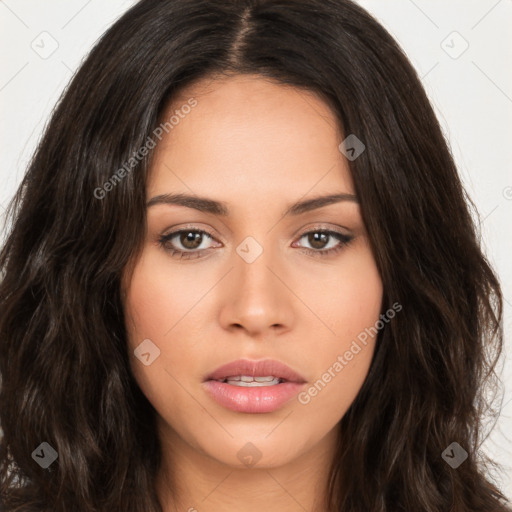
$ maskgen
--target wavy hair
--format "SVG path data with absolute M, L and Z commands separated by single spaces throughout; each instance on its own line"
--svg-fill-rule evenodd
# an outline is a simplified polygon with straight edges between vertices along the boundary
M 451 152 L 416 72 L 392 36 L 362 8 L 348 0 L 141 0 L 126 12 L 98 41 L 60 98 L 8 211 L 9 229 L 0 254 L 0 419 L 3 435 L 0 444 L 0 496 L 3 511 L 162 512 L 155 489 L 155 478 L 162 459 L 155 426 L 156 412 L 139 388 L 130 370 L 120 286 L 122 273 L 140 252 L 145 232 L 145 188 L 153 151 L 149 152 L 103 194 L 96 192 L 143 147 L 175 95 L 197 80 L 230 74 L 252 74 L 317 93 L 334 112 L 345 134 L 356 134 L 367 150 L 349 165 L 384 288 L 383 311 L 396 301 L 404 308 L 380 333 L 366 382 L 339 425 L 341 439 L 330 474 L 326 510 L 352 512 L 496 512 L 504 509 L 505 498 L 487 474 L 492 462 L 480 450 L 485 414 L 498 415 L 487 392 L 499 389 L 496 368 L 502 349 L 502 294 L 499 281 L 481 249 L 476 210 L 461 183 Z M 58 452 L 58 460 L 45 470 L 35 462 L 32 453 L 45 441 Z M 443 460 L 442 452 L 455 441 L 469 453 L 467 459 L 455 470 Z

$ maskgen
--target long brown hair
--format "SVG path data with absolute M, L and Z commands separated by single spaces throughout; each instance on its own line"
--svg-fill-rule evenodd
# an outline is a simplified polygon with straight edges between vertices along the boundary
M 475 207 L 464 191 L 445 139 L 416 72 L 390 34 L 363 9 L 348 0 L 141 0 L 110 28 L 91 51 L 60 100 L 9 209 L 10 229 L 0 255 L 0 418 L 3 436 L 0 442 L 0 485 L 2 511 L 162 512 L 154 487 L 161 456 L 155 425 L 155 411 L 138 387 L 130 370 L 120 286 L 122 272 L 139 250 L 145 233 L 145 187 L 152 151 L 124 172 L 116 174 L 145 144 L 174 95 L 192 82 L 224 73 L 250 73 L 317 93 L 333 109 L 346 135 L 355 133 L 367 149 L 349 165 L 384 288 L 383 312 L 397 301 L 404 309 L 380 332 L 369 373 L 358 396 L 340 423 L 340 437 L 350 441 L 339 445 L 329 479 L 328 510 L 351 512 L 491 512 L 501 510 L 502 493 L 485 475 L 491 463 L 481 452 L 484 414 L 497 415 L 484 391 L 499 389 L 495 366 L 502 351 L 502 297 L 499 282 L 480 248 L 478 230 L 470 214 Z M 467 459 L 454 470 L 441 455 L 455 441 L 467 454 Z M 45 469 L 35 462 L 34 450 L 48 449 L 46 443 L 58 453 L 58 459 Z M 104 187 L 114 174 L 120 179 Z

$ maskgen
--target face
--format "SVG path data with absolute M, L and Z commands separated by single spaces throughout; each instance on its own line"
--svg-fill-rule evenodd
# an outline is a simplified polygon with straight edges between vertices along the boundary
M 132 371 L 141 389 L 157 411 L 160 435 L 175 446 L 185 445 L 196 454 L 235 467 L 243 467 L 249 456 L 258 458 L 258 467 L 281 466 L 335 438 L 336 426 L 359 393 L 371 363 L 376 336 L 367 336 L 363 344 L 360 335 L 379 321 L 382 297 L 382 284 L 369 243 L 348 165 L 338 147 L 344 138 L 329 107 L 313 93 L 277 84 L 252 74 L 199 82 L 175 100 L 166 118 L 176 115 L 156 148 L 147 187 L 147 236 L 141 256 L 123 282 Z M 238 360 L 248 361 L 250 366 L 221 372 L 218 376 L 256 375 L 280 378 L 271 382 L 222 382 L 206 380 L 219 367 Z M 278 365 L 251 366 L 264 360 L 275 360 L 296 373 L 294 378 Z M 170 197 L 181 193 L 197 199 L 180 205 Z M 311 199 L 340 194 L 336 200 L 312 203 Z

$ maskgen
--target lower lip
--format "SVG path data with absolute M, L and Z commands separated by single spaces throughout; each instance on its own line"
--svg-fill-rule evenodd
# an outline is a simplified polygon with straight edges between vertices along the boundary
M 271 386 L 247 387 L 237 386 L 213 380 L 209 380 L 204 383 L 207 391 L 219 404 L 233 411 L 247 413 L 266 413 L 274 411 L 280 408 L 294 396 L 304 387 L 304 383 L 286 382 Z

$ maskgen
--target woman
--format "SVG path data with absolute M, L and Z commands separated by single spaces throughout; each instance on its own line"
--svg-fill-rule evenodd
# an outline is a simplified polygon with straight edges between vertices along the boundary
M 487 479 L 480 447 L 485 385 L 491 385 L 502 342 L 500 285 L 480 249 L 463 188 L 438 123 L 415 72 L 391 36 L 361 8 L 349 1 L 141 1 L 116 22 L 95 46 L 60 101 L 11 207 L 12 227 L 0 257 L 3 278 L 0 287 L 0 354 L 1 486 L 3 510 L 150 511 L 304 510 L 317 511 L 505 511 L 503 494 Z

